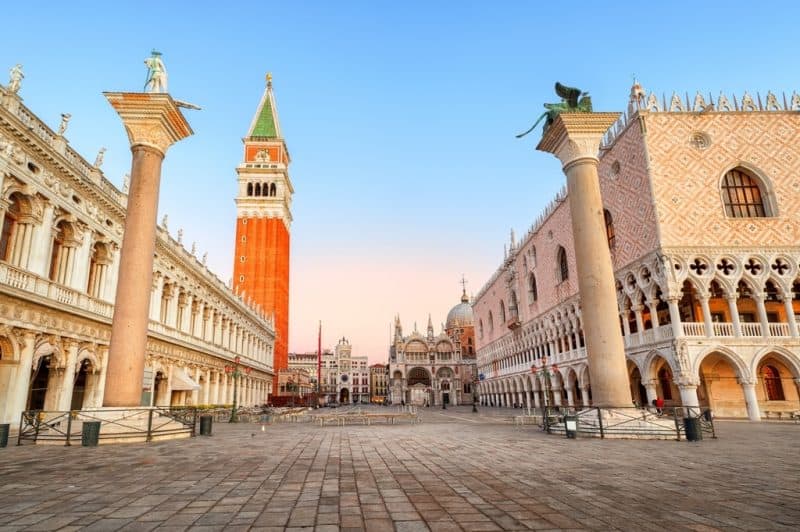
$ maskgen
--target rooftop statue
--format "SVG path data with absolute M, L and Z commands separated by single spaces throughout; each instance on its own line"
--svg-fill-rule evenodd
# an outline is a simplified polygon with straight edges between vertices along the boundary
M 10 71 L 10 80 L 7 88 L 11 92 L 16 94 L 19 90 L 21 85 L 21 81 L 24 77 L 21 64 L 16 64 Z
M 592 112 L 592 107 L 591 98 L 587 92 L 582 92 L 579 88 L 568 87 L 556 81 L 555 86 L 555 92 L 562 100 L 558 103 L 545 103 L 544 106 L 547 110 L 540 116 L 530 129 L 516 136 L 518 139 L 530 133 L 544 118 L 543 136 L 558 115 L 564 112 L 571 112 L 575 113 Z
M 167 72 L 160 52 L 153 50 L 150 57 L 144 60 L 144 62 L 148 69 L 148 76 L 145 85 L 144 91 L 151 93 L 167 93 Z

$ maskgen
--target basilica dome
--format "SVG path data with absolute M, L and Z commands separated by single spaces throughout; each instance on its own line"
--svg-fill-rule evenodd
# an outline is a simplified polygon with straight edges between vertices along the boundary
M 473 311 L 466 294 L 463 294 L 460 303 L 452 308 L 448 313 L 445 327 L 448 329 L 474 326 Z

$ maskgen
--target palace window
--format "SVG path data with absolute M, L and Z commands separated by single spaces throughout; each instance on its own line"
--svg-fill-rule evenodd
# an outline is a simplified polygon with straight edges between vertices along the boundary
M 762 373 L 768 401 L 783 401 L 785 398 L 779 371 L 773 366 L 767 365 L 762 368 Z
M 721 188 L 722 198 L 724 203 L 726 216 L 736 218 L 759 217 L 772 216 L 765 204 L 759 181 L 740 166 L 727 172 L 723 178 Z
M 538 293 L 535 275 L 532 273 L 530 273 L 528 279 L 528 289 L 529 303 L 533 303 L 537 301 L 538 297 Z
M 479 321 L 479 335 L 480 339 L 483 339 L 484 332 L 483 331 L 483 322 L 481 318 Z
M 500 303 L 500 319 L 501 323 L 505 323 L 507 318 L 506 319 L 506 314 L 505 305 L 503 300 L 501 300 Z
M 493 315 L 491 311 L 489 311 L 488 320 L 489 333 L 493 332 Z
M 569 271 L 566 251 L 563 246 L 559 246 L 557 254 L 558 272 L 558 281 L 562 282 L 566 281 L 569 277 Z
M 615 232 L 613 220 L 612 216 L 609 210 L 604 209 L 604 217 L 606 233 L 609 249 L 614 249 L 615 245 Z

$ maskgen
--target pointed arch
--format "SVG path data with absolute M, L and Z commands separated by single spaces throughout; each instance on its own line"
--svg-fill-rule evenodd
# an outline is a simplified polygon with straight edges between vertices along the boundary
M 270 186 L 269 191 L 269 195 L 273 197 L 275 197 L 277 192 L 275 183 L 272 183 Z
M 724 173 L 720 182 L 720 192 L 725 214 L 729 218 L 771 217 L 776 215 L 777 210 L 771 200 L 771 191 L 764 176 L 740 164 Z
M 569 279 L 569 272 L 568 259 L 566 251 L 563 246 L 559 246 L 556 254 L 557 260 L 557 278 L 558 282 L 563 282 Z

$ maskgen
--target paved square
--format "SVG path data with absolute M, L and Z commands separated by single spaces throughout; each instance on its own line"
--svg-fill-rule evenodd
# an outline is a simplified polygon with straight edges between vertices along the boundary
M 719 439 L 695 443 L 664 441 L 569 440 L 543 434 L 534 427 L 514 428 L 506 419 L 512 412 L 484 409 L 473 415 L 468 406 L 445 410 L 425 409 L 421 425 L 321 427 L 305 423 L 266 426 L 214 424 L 214 437 L 149 444 L 133 444 L 92 448 L 30 445 L 0 449 L 0 530 L 284 530 L 362 530 L 377 531 L 541 529 L 650 530 L 757 530 L 796 529 L 800 524 L 800 460 L 797 455 L 800 425 L 718 421 Z

